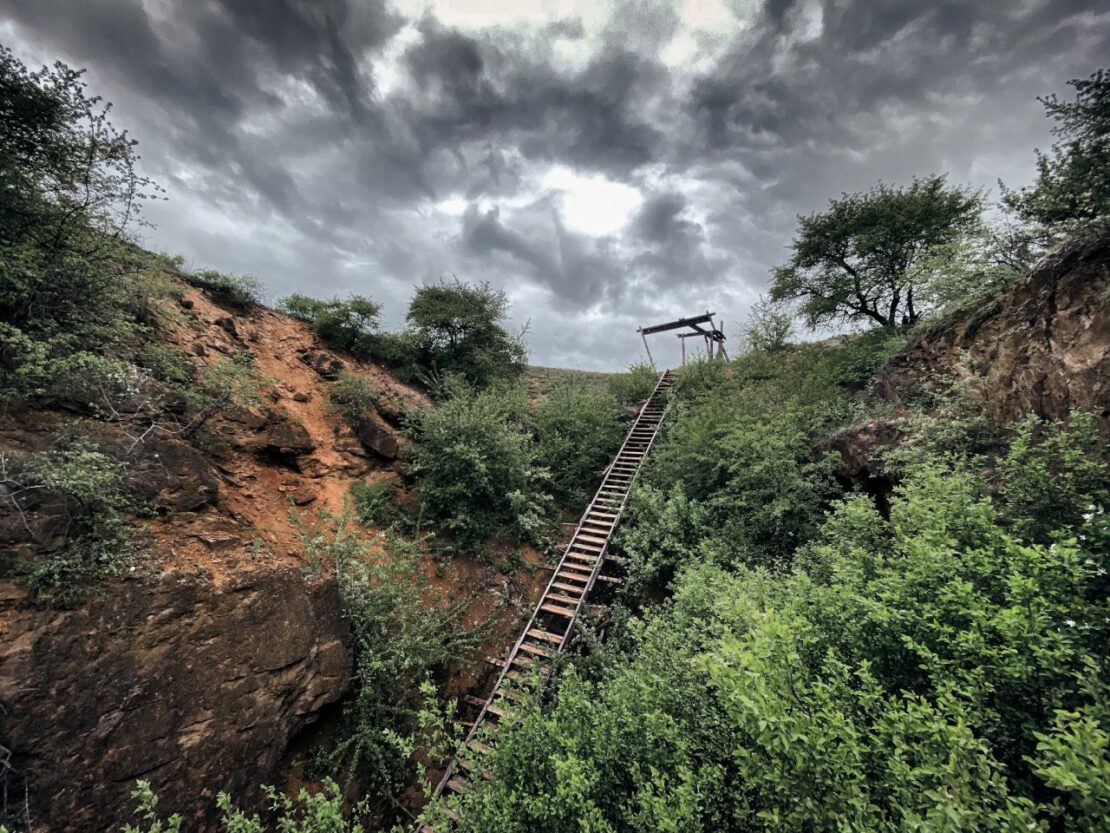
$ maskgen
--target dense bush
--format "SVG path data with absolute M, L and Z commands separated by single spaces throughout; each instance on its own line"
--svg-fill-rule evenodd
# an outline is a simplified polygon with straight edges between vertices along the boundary
M 448 663 L 483 637 L 483 633 L 462 628 L 462 614 L 471 601 L 468 597 L 446 599 L 433 591 L 420 567 L 418 547 L 386 534 L 377 540 L 387 557 L 374 553 L 350 515 L 324 515 L 311 527 L 302 518 L 294 517 L 309 562 L 315 569 L 332 571 L 338 580 L 344 608 L 354 630 L 355 660 L 352 688 L 334 744 L 320 755 L 314 765 L 315 772 L 357 779 L 361 786 L 395 795 L 411 781 L 414 770 L 402 737 L 416 730 L 418 717 L 423 704 L 422 687 L 444 672 Z
M 45 540 L 35 540 L 46 551 L 24 567 L 15 567 L 38 602 L 59 607 L 73 606 L 89 595 L 103 578 L 129 576 L 143 547 L 135 539 L 125 511 L 135 508 L 124 484 L 125 463 L 103 453 L 89 440 L 61 438 L 55 448 L 37 452 L 0 452 L 0 496 L 6 513 L 18 516 L 25 524 L 44 505 L 55 520 L 38 535 Z
M 367 380 L 344 369 L 328 390 L 328 409 L 341 415 L 351 424 L 357 424 L 375 409 L 381 395 Z
M 295 293 L 277 301 L 277 309 L 310 324 L 315 332 L 332 348 L 351 352 L 364 357 L 371 356 L 374 352 L 381 311 L 380 305 L 368 298 L 360 295 L 352 295 L 345 299 L 320 300 L 299 293 Z
M 797 547 L 812 538 L 829 502 L 840 490 L 833 477 L 836 457 L 814 451 L 817 441 L 853 418 L 857 410 L 851 398 L 875 355 L 888 353 L 890 338 L 867 334 L 832 345 L 812 345 L 780 353 L 754 351 L 730 363 L 711 361 L 691 362 L 679 373 L 677 403 L 653 458 L 648 480 L 657 491 L 651 500 L 634 499 L 623 533 L 640 575 L 668 575 L 677 564 L 650 550 L 660 538 L 654 530 L 636 531 L 642 522 L 650 525 L 658 503 L 676 500 L 700 527 L 697 533 L 703 552 L 723 563 L 785 564 Z
M 80 73 L 60 64 L 32 73 L 5 48 L 0 47 L 0 189 L 5 197 L 0 202 L 0 399 L 46 397 L 59 364 L 75 357 L 111 354 L 128 359 L 148 337 L 158 314 L 157 297 L 161 292 L 146 270 L 149 258 L 128 243 L 126 232 L 141 221 L 141 204 L 156 187 L 136 173 L 135 142 L 108 122 L 108 107 L 87 94 Z
M 263 787 L 275 825 L 264 824 L 258 815 L 249 815 L 237 810 L 228 794 L 219 793 L 216 804 L 221 813 L 221 829 L 227 833 L 266 833 L 271 830 L 275 833 L 359 833 L 365 828 L 349 816 L 358 815 L 345 812 L 345 798 L 335 781 L 325 780 L 320 791 L 311 793 L 303 787 L 295 799 L 280 793 L 271 787 Z M 157 812 L 158 798 L 147 781 L 140 779 L 131 795 L 136 802 L 136 813 L 142 820 L 139 825 L 127 824 L 122 833 L 180 833 L 182 820 L 178 814 L 162 819 Z
M 444 402 L 415 416 L 410 431 L 415 441 L 410 456 L 412 474 L 417 478 L 419 497 L 425 515 L 452 535 L 459 547 L 473 549 L 496 533 L 507 531 L 527 540 L 537 540 L 550 509 L 548 474 L 538 465 L 530 430 L 527 401 L 521 388 L 496 388 L 478 392 L 459 384 L 451 386 Z
M 624 434 L 624 426 L 616 417 L 616 402 L 611 396 L 587 386 L 564 384 L 556 387 L 536 404 L 534 420 L 538 439 L 536 449 L 537 462 L 549 471 L 552 494 L 561 506 L 578 506 L 586 500 L 588 488 L 596 482 L 601 471 L 609 464 L 619 448 Z
M 262 282 L 252 276 L 223 273 L 215 270 L 197 270 L 185 274 L 185 278 L 188 283 L 205 291 L 217 301 L 241 311 L 246 311 L 261 305 L 264 288 Z
M 480 763 L 493 776 L 453 799 L 464 831 L 574 831 L 709 830 L 839 831 L 966 830 L 1101 829 L 1106 797 L 1106 681 L 1107 524 L 1095 515 L 1051 545 L 1025 543 L 1008 535 L 978 476 L 933 463 L 919 467 L 899 490 L 887 521 L 863 498 L 849 498 L 835 510 L 789 574 L 688 563 L 676 581 L 674 599 L 630 622 L 591 682 L 572 673 L 562 680 L 551 712 L 525 704 Z
M 609 391 L 619 406 L 626 407 L 640 403 L 647 399 L 653 391 L 660 375 L 651 365 L 644 363 L 631 365 L 626 372 L 614 375 L 609 379 L 608 386 Z
M 752 351 L 778 352 L 786 347 L 794 331 L 794 316 L 784 307 L 762 296 L 752 307 L 748 318 L 742 328 L 742 343 L 745 349 Z
M 1047 115 L 1056 122 L 1053 131 L 1059 140 L 1048 153 L 1037 151 L 1037 179 L 1032 187 L 1005 193 L 1005 201 L 1020 217 L 1048 228 L 1057 234 L 1092 224 L 1105 224 L 1110 218 L 1110 73 L 1103 68 L 1086 79 L 1075 79 L 1069 82 L 1076 94 L 1073 101 L 1063 101 L 1054 95 L 1041 100 Z
M 457 280 L 417 287 L 406 316 L 418 346 L 421 366 L 431 375 L 456 375 L 479 387 L 485 387 L 499 381 L 519 379 L 526 367 L 527 352 L 521 334 L 510 333 L 504 326 L 508 313 L 508 301 L 503 291 L 494 289 L 488 283 L 468 284 Z
M 1012 518 L 1015 532 L 1027 541 L 1049 542 L 1057 530 L 1076 528 L 1084 516 L 1101 507 L 1110 507 L 1110 469 L 1106 462 L 1106 443 L 1099 436 L 1094 415 L 1074 411 L 1067 421 L 1047 422 L 1031 416 L 1017 427 L 1016 437 L 1000 462 L 1001 490 L 1006 502 L 1006 514 Z
M 392 480 L 385 479 L 369 482 L 357 482 L 351 488 L 350 493 L 354 512 L 362 523 L 378 526 L 385 526 L 394 514 L 396 509 L 395 500 L 396 487 Z

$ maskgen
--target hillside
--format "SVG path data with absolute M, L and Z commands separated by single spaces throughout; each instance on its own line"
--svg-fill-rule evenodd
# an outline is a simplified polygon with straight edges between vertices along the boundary
M 108 121 L 109 110 L 64 63 L 33 72 L 0 46 L 0 582 L 0 832 L 445 833 L 904 833 L 1105 833 L 1110 812 L 1110 186 L 1110 71 L 1074 81 L 1076 100 L 1042 99 L 1059 141 L 1037 155 L 1036 180 L 1024 189 L 1001 188 L 1001 219 L 982 191 L 935 173 L 842 195 L 798 221 L 795 236 L 731 349 L 666 370 L 640 364 L 609 374 L 533 366 L 504 282 L 443 279 L 414 286 L 401 316 L 369 274 L 357 294 L 330 298 L 295 292 L 266 305 L 260 279 L 199 268 L 140 247 L 133 234 L 157 185 L 140 174 L 134 141 Z M 698 206 L 669 198 L 626 227 L 660 243 L 642 266 L 689 248 L 663 227 L 694 229 Z M 469 246 L 536 254 L 489 210 L 481 218 L 470 204 L 461 219 Z M 647 283 L 629 264 L 627 285 L 590 303 L 685 287 Z M 681 323 L 708 343 L 725 337 L 705 314 Z M 798 327 L 834 335 L 817 342 L 798 337 Z
M 154 431 L 128 453 L 128 481 L 145 509 L 138 521 L 146 551 L 126 581 L 115 581 L 69 611 L 41 608 L 13 573 L 57 532 L 64 505 L 24 500 L 18 513 L 5 506 L 2 530 L 8 574 L 0 580 L 0 700 L 5 710 L 2 745 L 9 751 L 9 786 L 49 830 L 118 829 L 131 815 L 129 796 L 136 778 L 149 779 L 167 807 L 194 819 L 210 813 L 213 787 L 239 794 L 284 777 L 279 765 L 293 739 L 349 691 L 353 643 L 336 580 L 314 569 L 292 515 L 315 527 L 320 512 L 342 513 L 354 484 L 388 481 L 404 500 L 397 458 L 406 441 L 397 430 L 403 408 L 429 408 L 426 395 L 396 380 L 382 367 L 328 350 L 306 324 L 269 309 L 235 310 L 181 283 L 176 311 L 164 333 L 167 347 L 209 366 L 247 352 L 265 387 L 258 405 L 224 410 L 211 419 L 201 443 Z M 497 654 L 543 575 L 522 573 L 509 585 L 488 560 L 427 560 L 424 567 L 432 592 L 454 599 L 475 594 L 463 621 L 494 626 L 483 652 Z M 0 454 L 42 451 L 73 431 L 122 456 L 160 414 L 111 421 L 91 420 L 71 407 L 9 410 L 0 417 Z M 341 369 L 369 382 L 381 395 L 379 409 L 364 414 L 365 424 L 354 427 L 329 406 L 329 393 Z M 445 693 L 460 693 L 472 683 L 477 669 L 461 657 Z M 534 563 L 543 556 L 528 548 L 526 558 Z

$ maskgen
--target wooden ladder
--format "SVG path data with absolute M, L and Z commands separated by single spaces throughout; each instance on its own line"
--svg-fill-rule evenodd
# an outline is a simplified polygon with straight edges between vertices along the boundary
M 640 410 L 621 447 L 577 525 L 547 586 L 520 635 L 504 660 L 491 659 L 501 670 L 488 696 L 483 700 L 469 698 L 479 711 L 458 754 L 449 763 L 433 794 L 464 793 L 472 766 L 459 757 L 464 748 L 479 757 L 489 746 L 478 738 L 482 726 L 495 733 L 497 722 L 512 710 L 512 702 L 526 696 L 527 681 L 537 670 L 542 677 L 550 673 L 550 659 L 566 647 L 574 631 L 575 624 L 597 582 L 620 582 L 600 574 L 604 565 L 620 560 L 608 554 L 608 543 L 621 518 L 632 486 L 652 446 L 669 407 L 667 392 L 675 383 L 674 371 L 665 371 L 659 378 L 651 395 Z M 422 823 L 416 833 L 433 833 L 432 828 Z

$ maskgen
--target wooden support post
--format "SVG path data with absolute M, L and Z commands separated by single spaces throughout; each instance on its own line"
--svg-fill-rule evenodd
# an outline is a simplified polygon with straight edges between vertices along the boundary
M 653 369 L 655 369 L 655 365 L 646 339 L 646 335 L 641 328 L 640 331 L 645 349 L 650 363 Z

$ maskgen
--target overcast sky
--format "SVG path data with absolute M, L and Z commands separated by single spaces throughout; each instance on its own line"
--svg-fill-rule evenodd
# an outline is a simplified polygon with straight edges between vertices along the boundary
M 323 297 L 361 292 L 384 304 L 386 323 L 399 327 L 414 285 L 447 276 L 489 281 L 509 293 L 515 325 L 531 320 L 528 341 L 534 364 L 617 369 L 642 357 L 634 327 L 710 309 L 722 315 L 730 338 L 786 253 L 798 214 L 821 209 L 830 196 L 944 171 L 956 182 L 991 188 L 1031 180 L 1034 148 L 1052 141 L 1036 96 L 1066 91 L 1065 82 L 1110 63 L 1110 9 L 1087 0 L 709 0 L 684 3 L 516 0 L 0 0 L 0 39 L 31 65 L 59 60 L 88 69 L 89 87 L 115 103 L 115 121 L 139 139 L 143 171 L 165 187 L 168 199 L 147 211 L 157 228 L 143 232 L 146 245 L 185 256 L 190 265 L 250 273 L 264 280 L 273 298 L 296 290 Z M 656 358 L 677 355 L 676 338 L 661 334 Z

